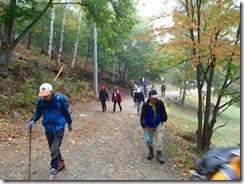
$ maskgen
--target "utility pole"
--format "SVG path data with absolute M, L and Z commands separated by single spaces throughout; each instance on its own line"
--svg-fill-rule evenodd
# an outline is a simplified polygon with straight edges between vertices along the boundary
M 98 96 L 98 76 L 97 71 L 98 73 L 97 68 L 97 37 L 96 24 L 93 24 L 93 33 L 94 47 L 94 51 L 93 55 L 94 53 L 93 60 L 93 69 L 94 85 L 94 91 L 97 98 Z

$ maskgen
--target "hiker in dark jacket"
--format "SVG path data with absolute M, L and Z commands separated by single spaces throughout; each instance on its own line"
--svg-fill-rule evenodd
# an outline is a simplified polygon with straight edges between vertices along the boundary
M 140 87 L 138 87 L 136 93 L 135 91 L 134 100 L 135 104 L 136 104 L 138 116 L 139 114 L 140 116 L 141 112 L 142 105 L 145 100 L 144 95 L 141 90 Z
M 42 124 L 45 128 L 45 132 L 48 142 L 49 148 L 51 152 L 51 164 L 50 162 L 51 167 L 49 175 L 49 179 L 52 180 L 56 176 L 57 172 L 65 168 L 64 161 L 61 155 L 60 151 L 60 147 L 64 135 L 65 127 L 66 123 L 68 123 L 68 128 L 70 132 L 72 129 L 72 120 L 69 112 L 64 100 L 62 98 L 58 100 L 58 94 L 54 94 L 51 84 L 45 83 L 40 86 L 40 91 L 38 95 L 40 97 L 37 103 L 36 107 L 36 111 L 34 115 L 28 124 L 28 128 L 31 130 L 36 122 L 38 121 L 41 116 L 43 116 Z
M 152 142 L 147 142 L 147 145 L 149 149 L 149 154 L 147 158 L 147 159 L 151 160 L 154 156 L 154 149 L 153 142 L 155 142 L 154 144 L 157 149 L 157 155 L 156 157 L 159 162 L 163 164 L 164 163 L 163 154 L 162 156 L 163 146 L 163 123 L 167 121 L 167 114 L 165 109 L 164 104 L 161 100 L 157 99 L 158 95 L 156 91 L 157 90 L 152 90 L 150 91 L 149 92 L 149 99 L 145 102 L 144 103 L 142 107 L 142 111 L 140 119 L 141 125 L 143 127 L 144 131 L 147 130 L 152 141 Z
M 106 110 L 106 100 L 110 101 L 109 100 L 109 97 L 107 91 L 105 90 L 105 86 L 101 86 L 101 89 L 99 95 L 99 100 L 97 101 L 100 101 L 102 105 L 102 109 L 104 113 Z
M 166 85 L 164 82 L 161 87 L 161 96 L 164 97 L 165 97 Z

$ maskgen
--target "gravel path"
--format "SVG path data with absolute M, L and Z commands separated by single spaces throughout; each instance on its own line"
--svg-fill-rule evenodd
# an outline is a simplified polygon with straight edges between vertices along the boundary
M 122 106 L 123 111 L 119 113 L 117 105 L 117 113 L 112 113 L 112 101 L 107 102 L 107 112 L 102 112 L 100 103 L 95 101 L 84 102 L 72 108 L 72 115 L 74 119 L 73 132 L 66 131 L 64 139 L 61 147 L 61 151 L 66 165 L 65 169 L 57 174 L 56 180 L 177 180 L 177 173 L 170 162 L 170 158 L 165 155 L 165 164 L 160 164 L 155 158 L 151 160 L 146 159 L 148 153 L 142 129 L 139 123 L 139 118 L 136 109 L 133 105 L 132 98 L 128 96 L 123 98 Z M 29 152 L 29 137 L 27 133 L 27 127 L 23 122 L 16 127 L 20 131 L 25 132 L 26 136 L 19 137 L 9 141 L 15 141 L 15 147 L 6 146 L 1 148 L 0 153 L 0 180 L 28 180 Z M 48 178 L 50 155 L 47 145 L 42 126 L 38 123 L 32 132 L 31 171 L 31 180 L 45 180 Z

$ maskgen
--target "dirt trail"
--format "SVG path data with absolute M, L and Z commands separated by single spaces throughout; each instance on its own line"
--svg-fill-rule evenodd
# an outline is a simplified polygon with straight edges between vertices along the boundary
M 103 113 L 99 102 L 94 101 L 83 103 L 78 106 L 72 108 L 72 115 L 74 120 L 72 133 L 66 130 L 63 142 L 61 148 L 62 155 L 65 161 L 66 168 L 57 174 L 56 180 L 177 180 L 177 174 L 171 163 L 167 155 L 165 155 L 165 164 L 158 163 L 156 159 L 150 160 L 145 159 L 148 153 L 146 146 L 143 132 L 139 122 L 139 118 L 136 109 L 133 105 L 132 98 L 128 96 L 123 98 L 122 106 L 123 110 L 120 113 L 117 105 L 116 113 L 112 113 L 112 107 L 113 105 L 111 101 L 107 102 L 107 111 Z M 29 152 L 29 136 L 28 136 L 18 137 L 8 141 L 15 141 L 15 147 L 10 147 L 6 145 L 2 145 L 0 152 L 0 180 L 28 180 Z M 45 180 L 48 178 L 50 155 L 42 126 L 39 124 L 34 127 L 32 136 L 31 180 Z M 27 126 L 23 123 L 17 126 L 23 134 L 27 132 Z

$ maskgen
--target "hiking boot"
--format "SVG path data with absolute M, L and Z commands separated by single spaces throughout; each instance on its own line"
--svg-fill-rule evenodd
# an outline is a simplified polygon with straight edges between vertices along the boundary
M 53 180 L 55 177 L 57 173 L 57 169 L 51 168 L 49 175 L 48 181 L 49 180 Z
M 157 158 L 158 161 L 162 164 L 164 164 L 164 159 L 163 158 L 162 151 L 158 151 L 157 154 L 156 158 Z
M 147 157 L 148 160 L 151 160 L 154 156 L 153 148 L 151 147 L 149 147 L 149 153 Z
M 59 162 L 58 169 L 56 170 L 61 171 L 65 168 L 64 160 L 62 160 Z

